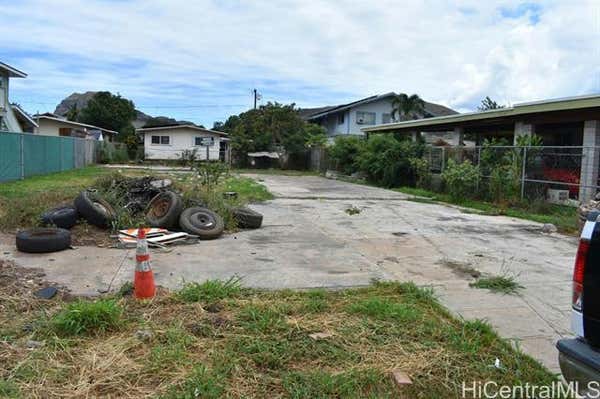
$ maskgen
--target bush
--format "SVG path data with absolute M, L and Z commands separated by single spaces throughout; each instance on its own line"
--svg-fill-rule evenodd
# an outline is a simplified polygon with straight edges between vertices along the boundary
M 106 142 L 101 142 L 98 154 L 98 162 L 107 164 L 114 163 L 123 163 L 129 161 L 129 155 L 128 150 L 126 145 L 122 144 L 118 144 Z
M 358 171 L 357 158 L 364 146 L 365 141 L 361 138 L 356 136 L 338 136 L 335 140 L 334 144 L 328 148 L 328 154 L 330 158 L 335 164 L 335 168 L 342 173 L 349 175 Z
M 410 160 L 414 158 L 420 158 L 423 153 L 423 148 L 422 144 L 406 140 L 400 141 L 388 135 L 375 135 L 368 140 L 364 148 L 359 154 L 357 158 L 357 162 L 360 171 L 365 172 L 369 181 L 388 187 L 394 187 L 414 184 L 414 175 Z
M 416 177 L 416 185 L 418 188 L 429 189 L 431 186 L 432 176 L 429 163 L 426 159 L 420 158 L 411 158 L 409 161 L 412 168 Z
M 100 333 L 115 329 L 122 323 L 121 315 L 124 309 L 114 300 L 102 299 L 94 302 L 83 300 L 79 300 L 68 305 L 67 308 L 55 315 L 51 321 L 52 328 L 58 334 L 67 336 L 94 333 Z
M 452 199 L 456 201 L 461 200 L 473 195 L 476 190 L 477 183 L 479 179 L 480 175 L 479 167 L 473 165 L 470 161 L 466 160 L 462 163 L 458 164 L 454 160 L 449 159 L 446 167 L 441 176 Z

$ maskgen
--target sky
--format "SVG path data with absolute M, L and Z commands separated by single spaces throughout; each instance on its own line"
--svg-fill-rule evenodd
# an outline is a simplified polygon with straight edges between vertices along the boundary
M 193 0 L 0 0 L 0 60 L 29 74 L 26 79 L 11 79 L 10 100 L 21 104 L 28 112 L 52 112 L 59 101 L 74 92 L 107 90 L 131 99 L 142 112 L 192 121 L 207 126 L 252 108 L 252 88 L 262 93 L 260 103 L 275 101 L 305 108 L 339 104 L 390 91 L 419 94 L 425 100 L 442 104 L 461 112 L 474 110 L 486 95 L 503 104 L 579 95 L 600 93 L 600 0 L 496 1 L 387 0 L 371 1 L 349 0 Z

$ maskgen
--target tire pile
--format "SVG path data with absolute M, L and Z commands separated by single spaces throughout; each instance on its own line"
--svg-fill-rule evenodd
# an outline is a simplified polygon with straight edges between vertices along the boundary
M 73 205 L 63 206 L 46 211 L 41 216 L 42 225 L 54 227 L 43 227 L 24 230 L 17 233 L 16 240 L 17 249 L 22 252 L 39 253 L 59 251 L 71 247 L 71 235 L 69 229 L 76 225 L 79 219 L 85 219 L 89 224 L 102 228 L 110 228 L 117 217 L 117 213 L 111 204 L 106 201 L 96 190 L 88 189 L 80 193 L 75 199 Z M 152 185 L 153 196 L 144 208 L 143 203 L 143 195 L 147 195 L 149 191 L 144 189 L 143 185 L 153 183 L 147 178 L 134 179 L 137 196 L 135 200 L 128 202 L 125 208 L 132 212 L 143 209 L 145 219 L 148 226 L 183 231 L 202 240 L 216 239 L 221 236 L 224 230 L 224 221 L 222 217 L 208 208 L 201 206 L 196 206 L 185 208 L 181 197 L 178 193 L 164 188 L 156 189 L 156 185 Z M 259 213 L 247 207 L 230 208 L 230 210 L 239 228 L 255 229 L 261 227 L 263 216 Z M 131 208 L 128 204 L 135 204 Z

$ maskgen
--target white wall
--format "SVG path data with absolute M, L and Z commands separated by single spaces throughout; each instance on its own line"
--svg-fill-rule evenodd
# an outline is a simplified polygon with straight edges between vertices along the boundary
M 1 108 L 0 115 L 2 117 L 7 130 L 13 132 L 22 132 L 21 126 L 15 116 L 9 101 L 9 79 L 7 75 L 0 75 L 1 90 L 0 91 L 0 110 Z
M 187 128 L 175 128 L 149 132 L 145 132 L 144 142 L 145 156 L 146 159 L 154 159 L 158 160 L 165 159 L 180 159 L 180 155 L 183 150 L 196 148 L 198 150 L 197 155 L 197 159 L 202 160 L 206 160 L 206 147 L 200 146 L 194 146 L 194 137 L 214 137 L 214 145 L 209 148 L 209 160 L 219 160 L 220 146 L 220 136 Z M 170 144 L 166 145 L 160 144 L 152 144 L 152 136 L 170 136 Z
M 391 98 L 386 98 L 363 105 L 357 106 L 345 111 L 340 111 L 344 113 L 344 124 L 338 124 L 338 113 L 328 115 L 319 123 L 326 128 L 329 136 L 346 135 L 344 134 L 357 135 L 363 135 L 361 128 L 370 126 L 372 125 L 360 124 L 357 123 L 357 112 L 375 112 L 375 124 L 383 124 L 383 114 L 386 113 L 391 114 L 392 109 Z
M 49 136 L 59 136 L 59 128 L 72 128 L 72 126 L 66 125 L 58 121 L 41 118 L 37 120 L 39 126 L 36 130 L 36 134 L 44 135 Z

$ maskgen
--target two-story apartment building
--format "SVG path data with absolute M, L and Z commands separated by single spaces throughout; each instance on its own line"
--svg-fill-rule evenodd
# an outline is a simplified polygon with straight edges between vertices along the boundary
M 7 64 L 0 62 L 0 131 L 23 132 L 33 132 L 37 125 L 36 123 L 22 108 L 15 104 L 11 104 L 9 100 L 9 87 L 11 78 L 24 78 L 28 75 Z
M 360 100 L 345 104 L 334 106 L 300 110 L 301 117 L 306 121 L 320 125 L 326 128 L 328 136 L 332 138 L 341 135 L 363 135 L 362 128 L 370 126 L 390 123 L 395 122 L 392 117 L 392 102 L 397 93 L 391 92 L 385 94 L 368 97 Z M 444 106 L 437 104 L 425 102 L 424 113 L 418 116 L 423 118 L 456 114 L 457 112 Z

